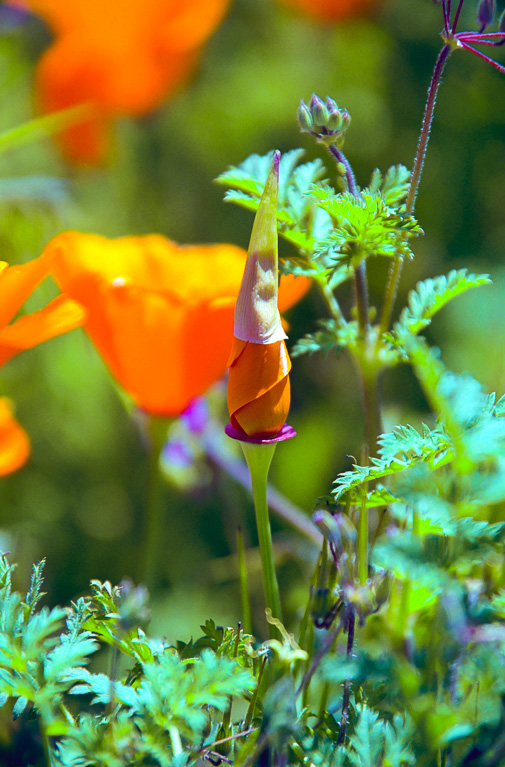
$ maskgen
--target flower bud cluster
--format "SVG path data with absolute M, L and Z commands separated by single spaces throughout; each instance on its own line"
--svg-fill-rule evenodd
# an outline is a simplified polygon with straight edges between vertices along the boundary
M 307 132 L 317 137 L 318 140 L 327 145 L 336 144 L 342 146 L 345 132 L 350 124 L 351 118 L 347 110 L 339 108 L 336 102 L 328 96 L 326 103 L 314 94 L 308 106 L 302 99 L 298 109 L 298 121 L 302 132 Z

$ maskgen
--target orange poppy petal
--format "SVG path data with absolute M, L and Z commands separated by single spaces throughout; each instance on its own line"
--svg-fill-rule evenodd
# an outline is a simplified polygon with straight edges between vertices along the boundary
M 109 121 L 116 117 L 141 115 L 154 109 L 186 81 L 194 69 L 202 46 L 223 18 L 230 0 L 84 0 L 26 0 L 26 5 L 49 24 L 56 38 L 41 60 L 37 75 L 37 86 L 41 111 L 49 112 L 82 103 L 92 103 L 97 109 L 97 116 L 60 133 L 63 149 L 68 157 L 79 162 L 96 163 L 102 161 L 107 150 Z
M 5 476 L 15 471 L 23 466 L 26 462 L 30 454 L 30 442 L 26 433 L 12 415 L 12 404 L 7 398 L 0 398 L 0 476 Z
M 2 365 L 21 351 L 32 348 L 37 345 L 56 336 L 83 325 L 86 314 L 81 305 L 72 300 L 60 295 L 43 309 L 37 312 L 20 317 L 14 324 L 0 328 L 0 365 Z
M 288 374 L 291 368 L 291 364 L 284 341 L 279 341 L 268 344 L 258 344 L 240 341 L 234 337 L 229 373 L 227 401 L 232 425 L 240 432 L 244 432 L 247 436 L 264 438 L 275 435 L 284 425 L 289 411 L 290 393 Z
M 54 255 L 46 252 L 44 255 L 25 264 L 13 266 L 0 270 L 0 327 L 10 322 L 25 301 L 48 273 Z
M 291 275 L 281 275 L 279 284 L 278 299 L 278 306 L 281 314 L 286 311 L 298 302 L 308 291 L 312 284 L 312 280 L 304 276 L 295 276 Z

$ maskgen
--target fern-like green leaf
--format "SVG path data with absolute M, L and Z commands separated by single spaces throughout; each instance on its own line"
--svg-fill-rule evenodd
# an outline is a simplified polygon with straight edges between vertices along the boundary
M 354 346 L 358 337 L 358 326 L 357 322 L 346 323 L 344 326 L 340 323 L 333 319 L 322 320 L 317 323 L 321 328 L 312 334 L 309 334 L 298 340 L 294 346 L 290 351 L 291 357 L 298 357 L 304 354 L 311 354 L 320 351 L 324 354 L 334 349 L 338 352 L 348 346 Z
M 415 289 L 409 293 L 408 306 L 404 308 L 400 316 L 399 321 L 395 329 L 400 335 L 406 331 L 412 334 L 416 334 L 430 323 L 433 316 L 452 299 L 472 288 L 492 282 L 488 274 L 477 275 L 469 273 L 467 269 L 451 270 L 447 276 L 444 275 L 418 283 Z

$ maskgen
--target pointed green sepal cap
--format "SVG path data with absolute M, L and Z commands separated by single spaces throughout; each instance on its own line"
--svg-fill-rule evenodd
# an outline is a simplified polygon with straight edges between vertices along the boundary
M 278 255 L 277 210 L 280 152 L 275 150 L 269 173 L 254 221 L 243 278 L 236 304 L 234 334 L 238 339 L 254 343 L 267 344 L 287 338 L 283 330 L 277 304 L 278 284 Z

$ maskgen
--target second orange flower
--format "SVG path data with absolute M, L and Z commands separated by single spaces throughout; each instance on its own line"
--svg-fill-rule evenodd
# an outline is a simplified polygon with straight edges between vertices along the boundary
M 159 235 L 128 237 L 112 240 L 97 235 L 66 232 L 48 243 L 47 252 L 54 254 L 53 273 L 61 289 L 85 306 L 88 313 L 85 329 L 118 382 L 141 408 L 154 415 L 177 416 L 185 409 L 193 398 L 203 393 L 224 374 L 232 340 L 234 309 L 246 258 L 245 250 L 228 244 L 180 246 Z M 308 279 L 287 277 L 282 280 L 280 292 L 280 309 L 287 309 L 305 293 L 311 283 Z

